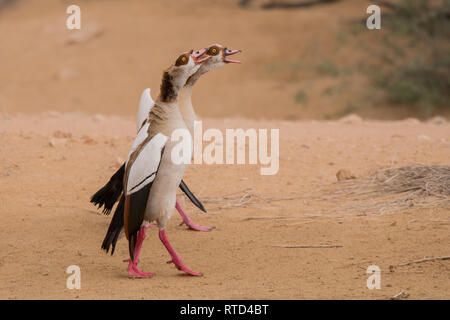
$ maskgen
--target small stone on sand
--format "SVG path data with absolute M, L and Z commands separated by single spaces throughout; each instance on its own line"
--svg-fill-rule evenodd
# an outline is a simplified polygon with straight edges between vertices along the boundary
M 430 137 L 424 134 L 420 134 L 422 135 L 418 135 L 417 137 L 419 140 L 430 141 L 431 139 Z
M 427 123 L 438 125 L 442 125 L 447 123 L 447 121 L 444 117 L 440 116 L 436 116 L 432 118 L 427 121 Z
M 87 135 L 84 135 L 80 138 L 82 138 L 84 144 L 90 145 L 95 144 L 96 144 L 96 141 Z
M 55 147 L 63 146 L 67 143 L 67 139 L 61 138 L 51 138 L 49 141 L 49 145 L 52 147 L 57 148 Z
M 57 130 L 53 133 L 53 137 L 59 139 L 68 139 L 72 137 L 72 134 L 70 133 Z
M 336 173 L 336 177 L 338 181 L 348 180 L 350 179 L 354 179 L 356 178 L 349 170 L 345 169 L 341 169 Z
M 362 118 L 355 114 L 350 114 L 346 116 L 345 116 L 340 119 L 339 120 L 340 123 L 351 124 L 360 124 L 363 122 Z

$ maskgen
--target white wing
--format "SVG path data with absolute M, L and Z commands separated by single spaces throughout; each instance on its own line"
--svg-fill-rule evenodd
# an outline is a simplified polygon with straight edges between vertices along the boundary
M 140 99 L 137 117 L 137 129 L 138 133 L 143 123 L 147 118 L 150 111 L 154 104 L 154 102 L 151 96 L 149 87 L 142 92 Z
M 133 163 L 131 165 L 128 175 L 126 190 L 126 194 L 128 195 L 138 191 L 154 180 L 161 160 L 161 153 L 168 139 L 168 137 L 160 133 L 158 133 L 147 142 L 140 151 Z M 147 133 L 147 130 L 140 130 L 140 131 L 134 142 L 133 146 L 138 146 L 137 140 L 140 139 L 141 143 L 145 143 L 145 137 L 142 141 L 143 132 Z M 130 152 L 125 166 L 127 166 L 132 152 Z
M 147 138 L 148 134 L 149 123 L 147 121 L 138 131 L 137 136 L 136 136 L 128 155 L 127 159 L 129 159 L 130 156 L 143 141 Z

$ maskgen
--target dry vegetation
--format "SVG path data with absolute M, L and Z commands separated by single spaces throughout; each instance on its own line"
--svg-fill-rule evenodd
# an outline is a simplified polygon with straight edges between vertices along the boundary
M 374 174 L 364 178 L 356 179 L 351 179 L 337 183 L 331 186 L 330 190 L 324 192 L 329 194 L 323 198 L 340 204 L 336 210 L 341 213 L 345 212 L 350 213 L 356 211 L 367 215 L 374 214 L 393 213 L 403 211 L 414 208 L 450 208 L 450 166 L 406 166 L 408 167 L 392 168 L 379 170 Z
M 373 175 L 357 179 L 350 176 L 329 186 L 325 186 L 307 195 L 294 196 L 278 198 L 265 196 L 257 192 L 252 188 L 219 197 L 201 199 L 204 203 L 213 204 L 210 208 L 212 211 L 259 204 L 262 205 L 285 201 L 316 201 L 327 207 L 335 206 L 322 212 L 328 217 L 340 218 L 344 215 L 349 216 L 357 214 L 361 215 L 374 215 L 401 212 L 411 209 L 424 208 L 441 208 L 450 209 L 450 166 L 409 166 L 405 167 L 381 169 L 376 171 Z M 244 220 L 261 219 L 283 219 L 283 216 L 262 216 L 258 217 L 248 217 Z M 321 212 L 314 211 L 319 217 Z

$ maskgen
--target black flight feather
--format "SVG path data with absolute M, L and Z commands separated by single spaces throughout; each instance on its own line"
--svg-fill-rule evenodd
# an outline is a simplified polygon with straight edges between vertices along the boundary
M 180 188 L 187 196 L 195 206 L 196 206 L 202 211 L 206 213 L 207 212 L 203 205 L 195 196 L 189 189 L 188 187 L 182 179 L 181 182 L 179 186 Z
M 136 242 L 138 232 L 143 222 L 147 203 L 150 190 L 153 182 L 151 182 L 145 186 L 141 189 L 129 195 L 130 196 L 129 205 L 129 219 L 128 223 L 129 243 L 129 251 L 132 262 L 134 258 L 134 250 Z
M 111 254 L 112 256 L 114 253 L 118 238 L 123 228 L 124 224 L 124 203 L 125 197 L 122 195 L 113 215 L 111 222 L 102 244 L 102 249 L 108 252 L 112 245 Z M 184 182 L 183 179 L 180 184 L 180 188 L 197 207 L 202 211 L 206 212 L 206 210 L 202 204 L 192 193 Z
M 90 202 L 96 205 L 100 208 L 104 205 L 103 213 L 108 215 L 112 209 L 115 203 L 118 199 L 123 189 L 123 181 L 125 169 L 125 162 L 114 174 L 110 179 L 107 184 L 95 193 L 91 198 Z
M 125 197 L 122 195 L 114 213 L 113 217 L 110 223 L 109 227 L 102 244 L 102 249 L 108 252 L 112 245 L 111 255 L 113 255 L 119 235 L 123 227 L 124 223 L 124 203 Z
M 97 206 L 100 208 L 104 205 L 103 213 L 108 215 L 112 209 L 115 203 L 118 199 L 123 189 L 123 180 L 125 169 L 125 162 L 114 174 L 110 179 L 107 184 L 95 193 L 91 198 L 90 202 Z M 196 198 L 195 196 L 189 189 L 185 182 L 182 180 L 179 187 L 187 196 L 193 204 L 199 208 L 202 212 L 207 212 L 201 201 Z

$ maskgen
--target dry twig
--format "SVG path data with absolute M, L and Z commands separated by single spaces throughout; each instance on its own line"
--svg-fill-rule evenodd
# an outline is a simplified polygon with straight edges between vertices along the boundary
M 340 245 L 276 245 L 273 247 L 284 248 L 341 248 L 344 246 Z
M 320 4 L 328 4 L 333 2 L 337 2 L 339 0 L 302 0 L 304 1 L 292 2 L 272 2 L 265 4 L 260 7 L 263 9 L 289 9 L 302 8 L 309 7 Z
M 431 261 L 443 260 L 447 260 L 450 259 L 450 256 L 442 256 L 440 257 L 433 257 L 416 260 L 400 264 L 398 265 L 400 266 L 404 266 L 419 263 Z
M 284 219 L 289 219 L 289 217 L 281 216 L 249 216 L 251 217 L 247 217 L 241 220 L 244 220 L 242 221 L 256 220 L 271 219 L 276 220 L 281 219 L 286 220 Z
M 404 299 L 409 297 L 409 293 L 406 292 L 406 291 L 402 291 L 400 292 L 392 297 L 391 296 L 391 300 L 397 300 Z

